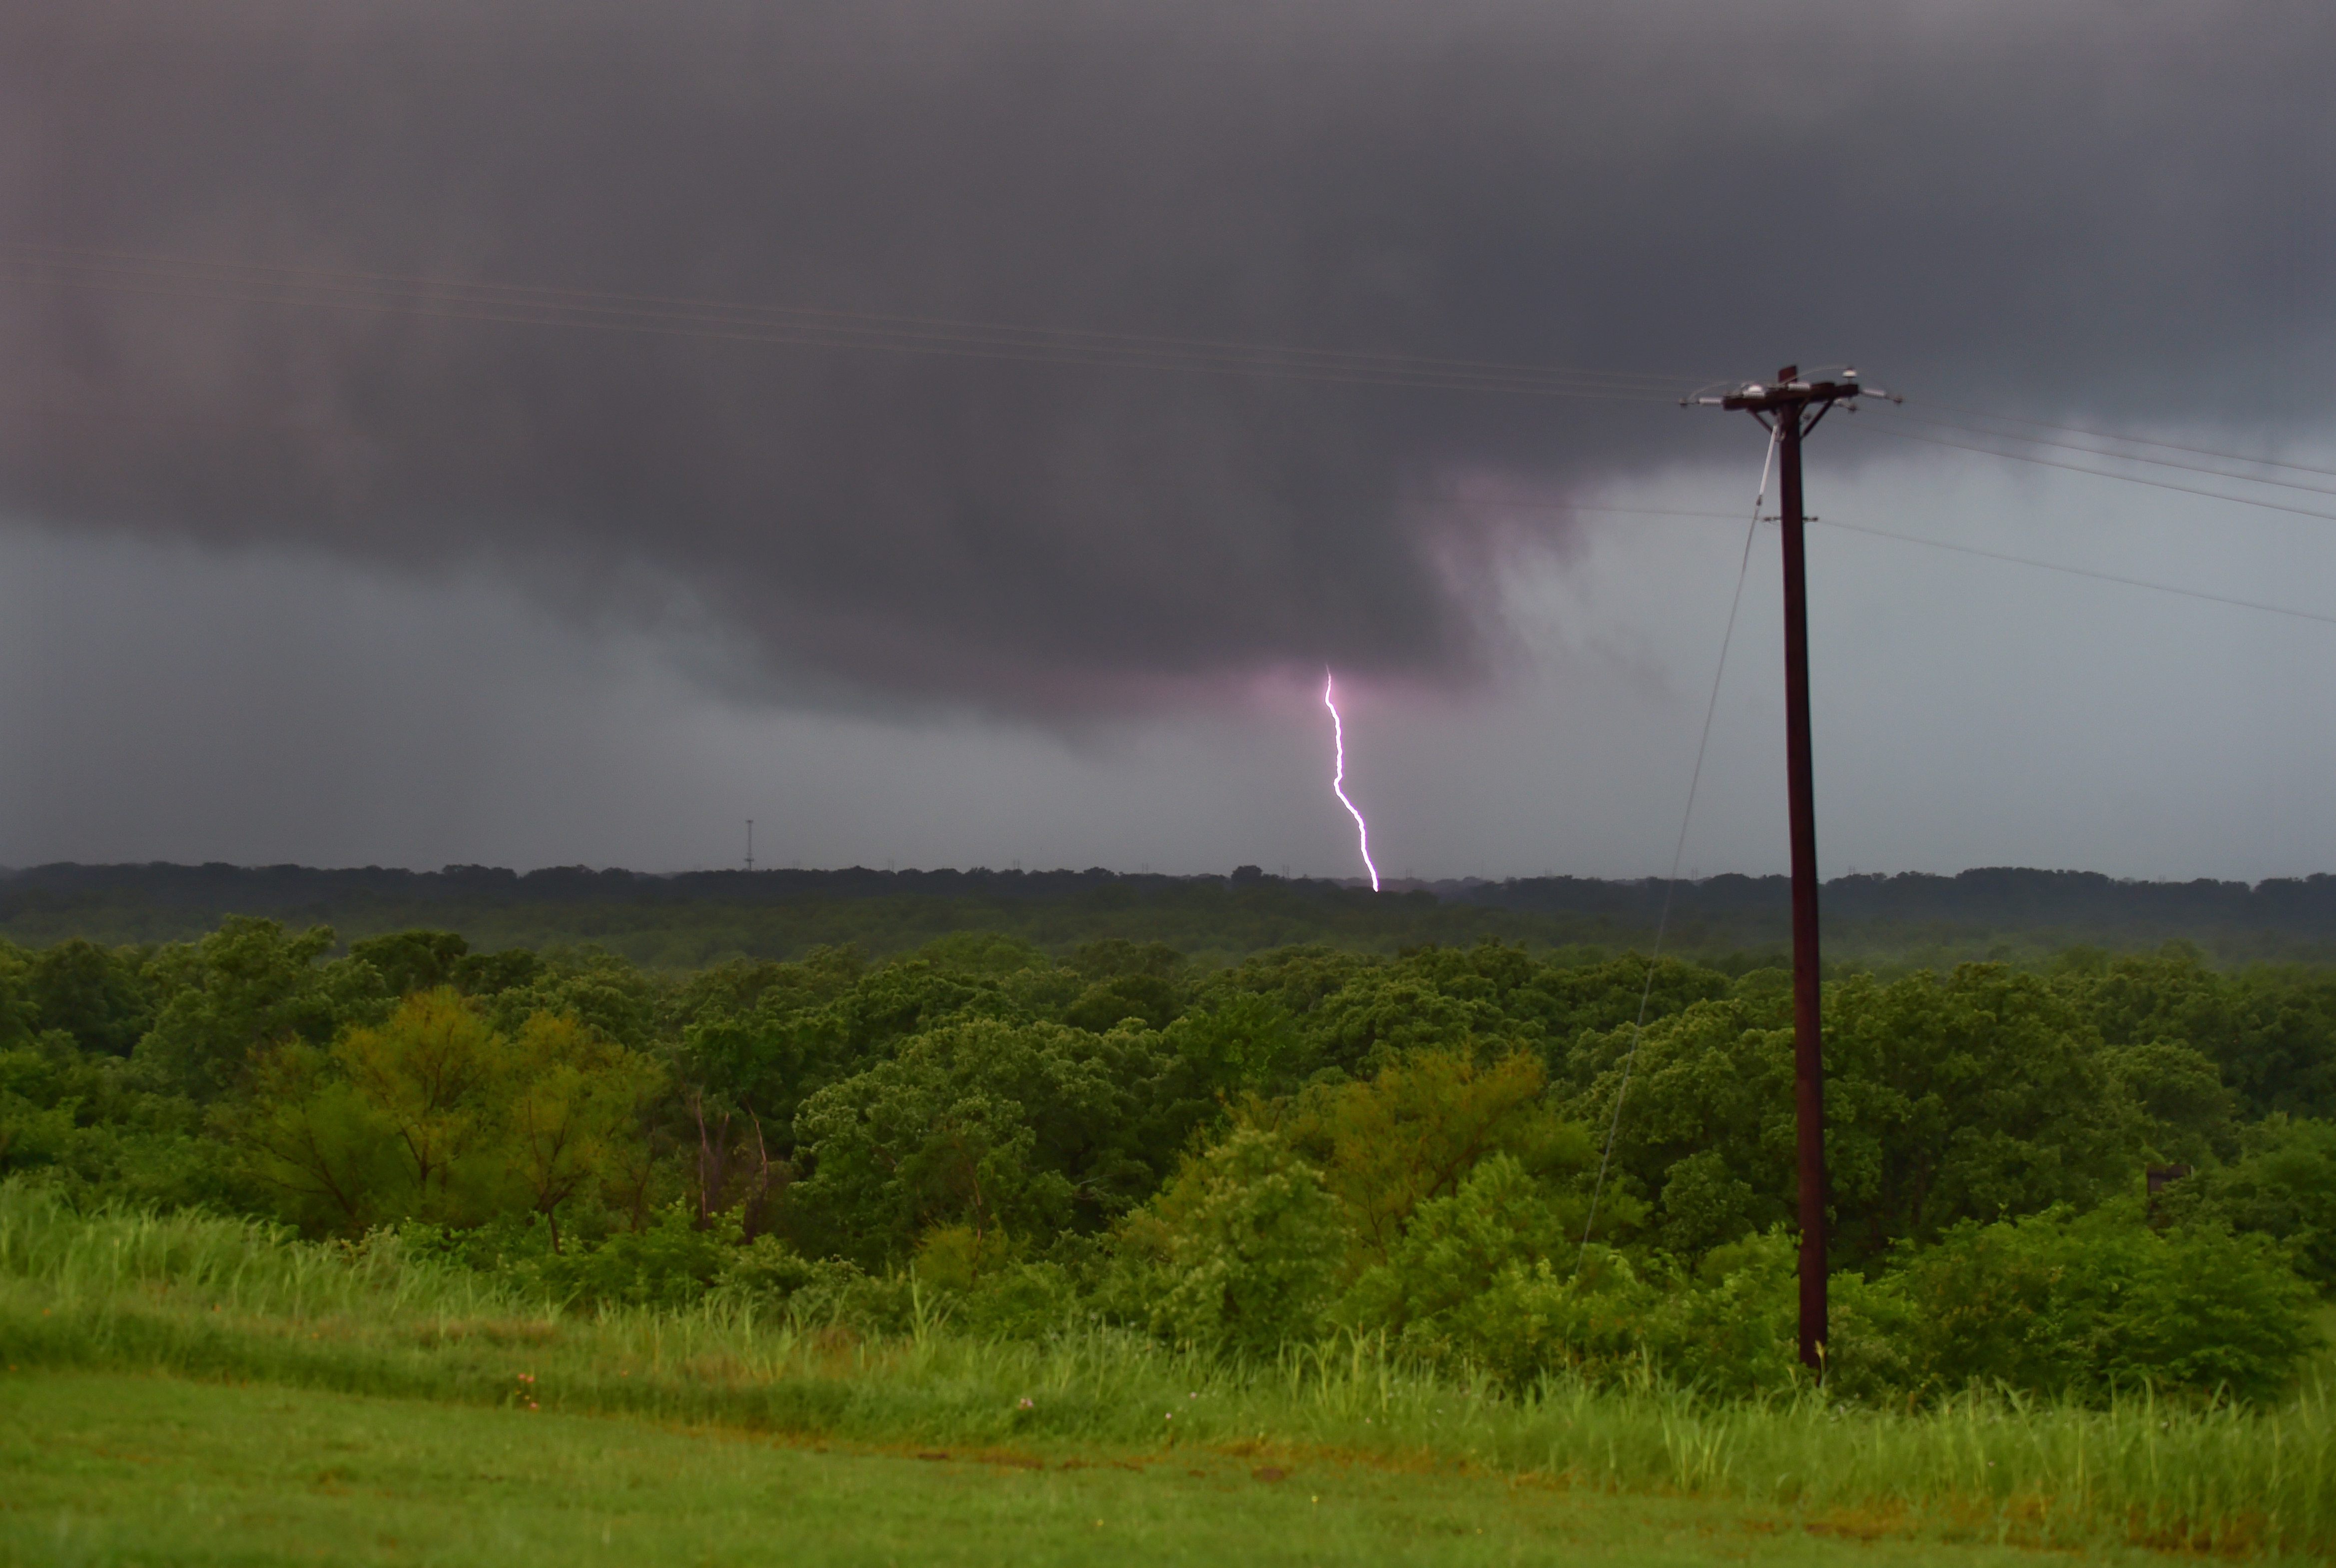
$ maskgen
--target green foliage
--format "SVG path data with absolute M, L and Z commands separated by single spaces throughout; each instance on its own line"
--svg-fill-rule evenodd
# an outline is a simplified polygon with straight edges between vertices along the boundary
M 1544 1080 L 1539 1058 L 1522 1050 L 1482 1067 L 1469 1056 L 1431 1049 L 1395 1061 L 1368 1081 L 1319 1085 L 1280 1105 L 1249 1104 L 1246 1117 L 1272 1126 L 1280 1137 L 1319 1167 L 1344 1208 L 1355 1242 L 1354 1270 L 1387 1260 L 1422 1203 L 1455 1193 L 1467 1174 L 1488 1156 L 1506 1155 L 1535 1181 L 1550 1182 L 1584 1170 L 1592 1160 L 1585 1131 L 1562 1120 L 1543 1097 Z
M 18 1046 L 0 1051 L 0 1174 L 63 1163 L 76 1130 L 73 1104 L 56 1086 L 59 1075 L 47 1054 L 34 1047 Z
M 115 1055 L 85 1053 L 64 1030 L 53 1028 L 30 1043 L 0 1050 L 0 1174 L 27 1170 L 75 1194 L 171 1205 L 203 1204 L 235 1207 L 250 1200 L 202 1132 L 202 1110 L 182 1097 L 154 1093 L 132 1064 Z
M 331 934 L 247 919 L 183 946 L 0 950 L 0 1174 L 23 1170 L 81 1203 L 117 1195 L 267 1213 L 353 1242 L 387 1227 L 453 1263 L 578 1308 L 731 1300 L 887 1330 L 945 1320 L 1009 1337 L 1068 1333 L 1102 1317 L 1236 1361 L 1264 1361 L 1337 1324 L 1416 1361 L 1524 1388 L 1559 1375 L 1608 1387 L 1648 1377 L 1733 1398 L 1794 1388 L 1790 993 L 1785 974 L 1479 944 L 1374 957 L 1322 945 L 1278 948 L 1226 966 L 1128 930 L 1057 927 L 1056 958 L 1003 928 L 962 928 L 881 963 L 850 947 L 657 974 L 597 948 L 482 952 L 444 928 L 372 933 L 335 959 Z M 1929 1398 L 1973 1377 L 2089 1397 L 2143 1366 L 2162 1388 L 2192 1388 L 2214 1366 L 2258 1400 L 2284 1375 L 2275 1331 L 2164 1297 L 2164 1344 L 2101 1328 L 2082 1354 L 1953 1349 L 1913 1308 L 1910 1270 L 1956 1267 L 1972 1290 L 2025 1251 L 1958 1238 L 2053 1210 L 2112 1213 L 2150 1164 L 2197 1168 L 2156 1203 L 2155 1247 L 2229 1233 L 2240 1266 L 2335 1275 L 2329 1123 L 2245 1120 L 2267 1104 L 2316 1104 L 2331 986 L 2309 971 L 2219 972 L 2176 949 L 2141 959 L 2082 954 L 2042 975 L 1993 963 L 1901 977 L 1839 976 L 1825 997 L 1837 1312 L 1832 1388 L 1874 1399 Z M 2023 1308 L 2042 1344 L 2093 1310 L 2059 1286 Z M 1228 921 L 1272 906 L 1271 879 L 1248 878 L 1211 895 Z M 1619 1135 L 1591 1246 L 1582 1242 L 1607 1126 Z M 2162 1279 L 2104 1242 L 2136 1281 Z
M 962 1223 L 979 1232 L 1048 1233 L 1083 1224 L 1091 1227 L 1124 1208 L 1148 1187 L 1147 1174 L 1114 1135 L 1128 1119 L 1132 1088 L 1153 1070 L 1155 1037 L 1119 1030 L 1100 1037 L 1066 1025 L 981 1020 L 955 1024 L 910 1040 L 897 1055 L 810 1096 L 796 1117 L 796 1137 L 812 1174 L 790 1191 L 790 1203 L 806 1233 L 820 1238 L 828 1249 L 869 1263 L 904 1259 L 918 1234 L 934 1226 Z
M 1517 1331 L 1518 1298 L 1546 1261 L 1570 1257 L 1579 1244 L 1579 1204 L 1562 1204 L 1512 1155 L 1502 1152 L 1479 1162 L 1449 1194 L 1422 1201 L 1378 1261 L 1367 1268 L 1348 1292 L 1339 1315 L 1357 1327 L 1386 1329 L 1437 1359 L 1458 1359 L 1487 1365 L 1513 1381 L 1542 1369 L 1527 1347 L 1533 1336 Z
M 1127 1231 L 1131 1243 L 1154 1260 L 1151 1325 L 1172 1340 L 1218 1353 L 1270 1357 L 1289 1341 L 1315 1339 L 1325 1324 L 1350 1238 L 1342 1207 L 1319 1173 L 1270 1133 L 1241 1125 L 1217 1147 L 1186 1164 L 1147 1214 Z
M 2336 1118 L 2336 976 L 2326 971 L 2262 968 L 2232 973 L 2210 969 L 2187 944 L 2172 944 L 2155 956 L 2064 960 L 2059 982 L 2096 1023 L 2106 1041 L 2114 1046 L 2140 1046 L 2161 1040 L 2181 1041 L 2213 1060 L 2244 1115 L 2259 1117 L 2272 1113 Z
M 1893 1268 L 1885 1283 L 1904 1303 L 1895 1318 L 1913 1388 L 1933 1395 L 1983 1381 L 2090 1400 L 2142 1388 L 2265 1399 L 2287 1387 L 2303 1358 L 2318 1346 L 2312 1290 L 2292 1273 L 2270 1241 L 2207 1225 L 2154 1231 L 2128 1202 L 2078 1216 L 2065 1209 L 1983 1226 L 1967 1222 Z
M 34 953 L 25 969 L 24 998 L 34 1009 L 39 1028 L 64 1030 L 84 1052 L 127 1057 L 151 1023 L 152 1003 L 141 970 L 142 955 L 135 950 L 107 950 L 82 938 L 73 938 Z
M 1999 965 L 1968 965 L 1942 979 L 1921 973 L 1888 984 L 1856 975 L 1831 986 L 1825 999 L 1828 1161 L 1836 1263 L 1871 1269 L 1902 1241 L 1928 1242 L 1961 1222 L 2038 1212 L 2058 1202 L 2089 1207 L 2129 1188 L 2142 1165 L 2174 1159 L 2205 1159 L 2232 1142 L 2231 1105 L 2206 1055 L 2176 1040 L 2105 1046 L 2077 990 Z M 1640 1039 L 1615 1155 L 1623 1188 L 1652 1199 L 1652 1239 L 1687 1260 L 1794 1218 L 1794 1152 L 1790 996 L 1751 975 L 1726 999 L 1698 1001 L 1649 1026 Z M 1610 1116 L 1630 1051 L 1630 1029 L 1583 1036 L 1568 1057 L 1569 1112 L 1592 1125 Z
M 2164 1197 L 2164 1211 L 2177 1221 L 2215 1222 L 2278 1240 L 2302 1275 L 2326 1291 L 2336 1292 L 2336 1123 L 2275 1115 L 2244 1131 L 2242 1156 L 2227 1165 L 2207 1167 L 2175 1183 Z
M 591 947 L 547 953 L 525 982 L 483 998 L 488 1018 L 504 1034 L 516 1034 L 529 1017 L 544 1012 L 575 1018 L 602 1037 L 631 1050 L 647 1050 L 656 1037 L 655 986 L 650 978 L 615 955 Z
M 608 1307 L 561 1316 L 510 1279 L 484 1278 L 378 1234 L 359 1246 L 297 1242 L 272 1227 L 206 1214 L 74 1210 L 19 1182 L 0 1184 L 0 1359 L 34 1380 L 73 1368 L 135 1373 L 134 1388 L 168 1389 L 173 1373 L 214 1386 L 275 1385 L 271 1410 L 308 1388 L 378 1396 L 376 1412 L 427 1410 L 424 1400 L 518 1410 L 501 1419 L 631 1414 L 675 1428 L 712 1425 L 898 1449 L 1168 1459 L 1146 1474 L 1214 1465 L 1211 1453 L 1259 1453 L 1327 1477 L 1307 1456 L 1335 1453 L 1384 1465 L 1370 1485 L 1429 1465 L 1487 1473 L 1500 1495 L 1561 1494 L 1570 1521 L 1584 1498 L 1618 1491 L 1741 1499 L 1779 1516 L 1870 1529 L 1877 1519 L 1935 1520 L 1958 1537 L 2014 1538 L 2090 1553 L 2122 1541 L 2228 1555 L 2283 1552 L 2314 1559 L 2336 1545 L 2336 1402 L 2312 1388 L 2274 1409 L 2135 1398 L 2093 1406 L 1973 1392 L 1931 1408 L 1852 1408 L 1814 1392 L 1719 1402 L 1643 1377 L 1600 1387 L 1561 1373 L 1516 1389 L 1432 1372 L 1364 1339 L 1293 1349 L 1268 1363 L 1188 1356 L 1125 1333 L 1094 1328 L 1016 1341 L 969 1336 L 927 1318 L 873 1345 L 853 1320 L 772 1308 L 718 1285 L 691 1309 Z M 47 1454 L 61 1427 L 26 1423 Z M 1798 1561 L 1823 1537 L 1793 1535 L 1786 1544 Z M 285 1454 L 284 1432 L 267 1426 L 265 1452 Z M 618 1428 L 592 1422 L 595 1452 Z M 1860 1541 L 1861 1560 L 1887 1549 Z
M 351 943 L 348 957 L 371 968 L 379 979 L 387 996 L 395 998 L 458 984 L 457 977 L 469 952 L 469 941 L 458 933 L 429 930 L 412 930 L 381 935 Z
M 451 987 L 410 996 L 382 1025 L 348 1029 L 326 1050 L 291 1040 L 259 1058 L 248 1096 L 218 1119 L 260 1179 L 279 1194 L 284 1214 L 308 1230 L 355 1233 L 375 1225 L 416 1219 L 441 1224 L 476 1224 L 515 1210 L 543 1216 L 557 1251 L 560 1206 L 601 1185 L 620 1183 L 636 1159 L 638 1106 L 657 1081 L 648 1063 L 565 1015 L 534 1013 L 508 1038 Z
M 330 973 L 317 963 L 336 940 L 331 929 L 319 926 L 295 937 L 274 920 L 236 917 L 191 947 L 162 950 L 147 968 L 160 1004 L 153 1027 L 137 1043 L 136 1055 L 160 1082 L 198 1099 L 215 1099 L 239 1085 L 255 1053 L 292 1042 L 319 1045 L 330 1039 L 345 1010 L 359 996 L 378 987 L 377 976 L 363 966 L 341 966 Z
M 553 1298 L 585 1305 L 618 1304 L 673 1310 L 695 1305 L 735 1264 L 759 1282 L 768 1283 L 781 1272 L 768 1258 L 740 1258 L 735 1228 L 699 1227 L 688 1204 L 667 1205 L 646 1228 L 617 1232 L 599 1246 L 536 1259 L 532 1275 Z
M 1938 980 L 1924 973 L 1886 986 L 1853 977 L 1827 998 L 1828 1163 L 1844 1242 L 1836 1256 L 1864 1263 L 1879 1258 L 1898 1237 L 1926 1241 L 1962 1220 L 2035 1212 L 2059 1200 L 2091 1205 L 2127 1187 L 2163 1141 L 2162 1129 L 2137 1105 L 2123 1066 L 2144 1067 L 2104 1053 L 2080 1009 L 2045 981 L 1997 965 L 1968 965 Z M 1776 1152 L 1790 1155 L 1787 1128 Z

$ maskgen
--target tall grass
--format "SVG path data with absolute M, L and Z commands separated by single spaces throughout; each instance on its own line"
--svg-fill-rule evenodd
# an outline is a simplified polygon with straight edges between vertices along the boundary
M 1815 1396 L 1718 1404 L 1647 1378 L 1618 1390 L 1554 1378 L 1524 1393 L 1420 1373 L 1366 1338 L 1287 1351 L 1271 1367 L 1231 1368 L 1102 1329 L 1027 1344 L 961 1336 L 927 1310 L 909 1334 L 882 1339 L 720 1300 L 684 1311 L 629 1310 L 572 1313 L 507 1292 L 484 1277 L 400 1254 L 393 1242 L 357 1250 L 300 1242 L 264 1224 L 195 1214 L 72 1211 L 38 1189 L 0 1183 L 0 1359 L 14 1367 L 107 1367 L 451 1400 L 638 1414 L 881 1443 L 1033 1449 L 1167 1450 L 1184 1444 L 1259 1453 L 1328 1452 L 1400 1465 L 1473 1465 L 1578 1486 L 1702 1494 L 1970 1534 L 2074 1544 L 2112 1539 L 2228 1551 L 2336 1549 L 2336 1405 L 2324 1371 L 2276 1409 L 2126 1400 L 2104 1409 L 1978 1393 L 1931 1410 L 1891 1412 L 1845 1407 Z

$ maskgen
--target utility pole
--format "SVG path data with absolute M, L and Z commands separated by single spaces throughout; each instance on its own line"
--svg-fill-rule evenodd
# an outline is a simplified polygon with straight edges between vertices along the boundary
M 1800 1361 L 1821 1376 L 1828 1333 L 1826 1214 L 1823 1064 L 1820 1026 L 1819 913 L 1809 690 L 1802 441 L 1835 405 L 1862 395 L 1893 395 L 1862 386 L 1853 368 L 1833 380 L 1803 379 L 1797 366 L 1786 366 L 1771 384 L 1747 383 L 1727 394 L 1684 398 L 1681 404 L 1748 412 L 1774 434 L 1780 477 L 1794 979 L 1797 1207 L 1800 1228 L 1798 1349 Z

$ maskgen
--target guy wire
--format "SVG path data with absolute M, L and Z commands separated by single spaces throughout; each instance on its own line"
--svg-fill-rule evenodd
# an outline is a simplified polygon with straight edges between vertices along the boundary
M 1772 426 L 1715 671 L 1664 894 L 1640 1002 L 1593 1190 L 1581 1250 L 1577 1253 L 1574 1274 L 1578 1278 L 1594 1225 L 1615 1143 L 1664 941 L 1726 666 L 1748 570 L 1748 564 L 1780 433 Z

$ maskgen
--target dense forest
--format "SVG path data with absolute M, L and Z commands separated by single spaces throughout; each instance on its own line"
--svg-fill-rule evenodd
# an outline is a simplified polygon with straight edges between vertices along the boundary
M 459 933 L 419 928 L 356 939 L 246 915 L 182 943 L 0 947 L 0 1172 L 89 1203 L 193 1205 L 272 1216 L 311 1235 L 443 1255 L 569 1302 L 686 1303 L 720 1291 L 882 1328 L 938 1309 L 971 1331 L 1028 1335 L 1099 1320 L 1239 1357 L 1342 1330 L 1381 1336 L 1419 1360 L 1523 1380 L 1558 1366 L 1616 1377 L 1635 1367 L 1728 1393 L 1792 1382 L 1790 1004 L 1782 970 L 1533 951 L 1492 940 L 1382 954 L 1287 945 L 1222 963 L 1114 936 L 1049 951 L 997 931 L 959 931 L 889 959 L 831 945 L 798 957 L 650 970 L 596 948 L 479 950 Z M 2313 1349 L 2321 1296 L 2336 1284 L 2336 971 L 2213 966 L 2180 946 L 2145 955 L 2073 950 L 2048 965 L 1835 976 L 1825 989 L 1836 1309 L 1830 1382 L 1844 1394 L 1916 1399 L 1987 1378 L 2086 1397 L 2133 1383 L 2269 1396 Z
M 650 968 L 695 969 L 736 958 L 801 959 L 817 947 L 852 945 L 871 957 L 895 956 L 956 931 L 995 931 L 1057 952 L 1103 939 L 1163 942 L 1202 962 L 1227 963 L 1276 947 L 1316 943 L 1374 953 L 1493 940 L 1547 951 L 1647 950 L 1667 901 L 1672 908 L 1664 949 L 1736 972 L 1777 961 L 1788 940 L 1788 893 L 1782 877 L 1719 876 L 1678 883 L 1555 877 L 1391 884 L 1378 896 L 1354 883 L 1272 875 L 1251 865 L 1218 877 L 1021 870 L 708 872 L 664 876 L 571 866 L 525 872 L 468 865 L 427 873 L 389 869 L 61 864 L 0 872 L 0 937 L 35 947 L 78 936 L 108 945 L 191 940 L 232 914 L 261 914 L 299 926 L 329 924 L 351 940 L 419 927 L 455 931 L 480 949 L 594 944 Z M 2146 952 L 2171 940 L 2189 940 L 2219 961 L 2336 961 L 2336 877 L 2182 884 L 2121 881 L 2094 873 L 1998 869 L 1944 875 L 1848 875 L 1825 886 L 1827 955 L 1862 969 L 1944 969 L 1972 959 L 2036 964 L 2075 944 Z

